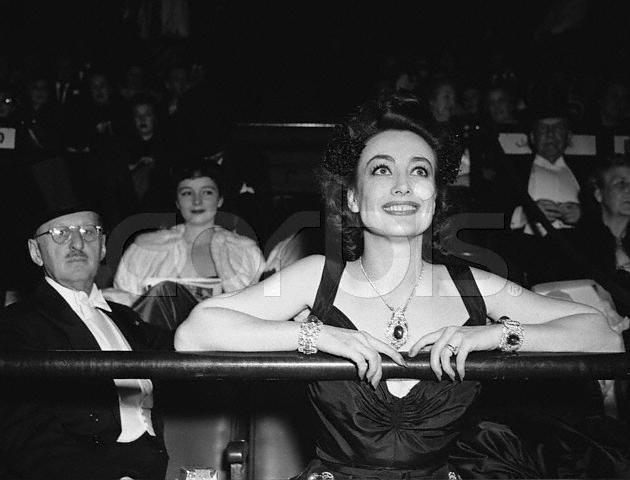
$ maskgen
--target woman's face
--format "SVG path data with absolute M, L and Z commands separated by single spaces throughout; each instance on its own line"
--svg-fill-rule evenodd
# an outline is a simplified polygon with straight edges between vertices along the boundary
M 352 212 L 359 213 L 363 223 L 370 232 L 385 236 L 415 236 L 423 233 L 430 226 L 435 208 L 436 188 L 435 180 L 436 168 L 436 154 L 426 141 L 416 134 L 409 131 L 388 130 L 377 134 L 369 140 L 361 153 L 357 170 L 356 187 L 348 191 L 348 205 Z
M 630 167 L 623 166 L 619 166 L 611 169 L 604 174 L 603 182 L 603 186 L 595 191 L 595 196 L 597 200 L 608 215 L 630 217 Z
M 223 202 L 218 186 L 212 178 L 208 177 L 199 177 L 183 180 L 178 184 L 176 205 L 180 212 L 186 224 L 201 225 L 214 222 L 217 211 L 221 206 Z

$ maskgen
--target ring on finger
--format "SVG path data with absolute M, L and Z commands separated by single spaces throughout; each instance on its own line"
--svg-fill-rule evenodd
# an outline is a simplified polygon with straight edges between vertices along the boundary
M 453 355 L 457 355 L 460 348 L 447 343 L 445 346 L 447 348 L 451 351 Z

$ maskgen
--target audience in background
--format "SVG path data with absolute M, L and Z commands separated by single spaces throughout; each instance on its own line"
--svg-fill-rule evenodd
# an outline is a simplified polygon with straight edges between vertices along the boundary
M 493 86 L 486 92 L 485 103 L 485 108 L 487 113 L 487 117 L 491 125 L 496 129 L 502 131 L 506 128 L 517 127 L 519 123 L 517 116 L 517 111 L 516 98 L 508 88 L 500 86 Z
M 85 48 L 76 53 L 63 52 L 51 60 L 47 75 L 46 62 L 34 55 L 17 62 L 2 56 L 2 101 L 0 105 L 0 126 L 15 127 L 15 149 L 0 149 L 0 156 L 6 164 L 38 161 L 55 152 L 64 154 L 71 165 L 74 188 L 98 199 L 108 198 L 102 209 L 107 222 L 114 225 L 133 213 L 168 211 L 171 199 L 161 193 L 169 169 L 188 156 L 206 157 L 221 164 L 227 178 L 224 190 L 224 211 L 234 214 L 229 228 L 261 240 L 268 238 L 273 228 L 271 176 L 266 157 L 233 135 L 235 99 L 226 94 L 225 72 L 212 71 L 213 64 L 196 59 L 191 61 L 175 49 L 163 53 L 148 47 L 142 55 L 137 51 L 121 58 L 119 65 L 105 62 Z M 505 157 L 496 137 L 503 132 L 525 133 L 525 116 L 536 109 L 535 92 L 551 83 L 552 99 L 570 97 L 594 108 L 585 111 L 578 127 L 597 136 L 598 157 L 624 147 L 614 136 L 628 130 L 628 86 L 625 78 L 612 70 L 603 75 L 598 90 L 587 87 L 600 78 L 581 78 L 563 70 L 562 64 L 541 78 L 519 68 L 518 61 L 496 47 L 487 56 L 486 65 L 465 62 L 451 49 L 433 58 L 415 56 L 411 51 L 391 52 L 385 59 L 378 88 L 420 93 L 437 128 L 449 128 L 462 135 L 466 149 L 458 183 L 450 190 L 461 198 L 466 212 L 504 212 L 508 216 L 520 202 L 513 193 L 532 184 L 531 164 L 540 170 L 531 157 L 523 161 Z M 545 196 L 535 199 L 556 226 L 569 227 L 580 216 L 576 184 L 572 182 L 570 198 L 561 199 L 562 211 Z M 536 154 L 554 143 L 545 139 L 555 136 L 562 151 L 569 138 L 565 128 L 549 125 L 546 132 L 534 130 L 531 137 Z M 597 161 L 576 162 L 567 157 L 547 160 L 556 169 L 563 162 L 570 167 L 562 178 L 580 183 Z M 524 222 L 526 215 L 517 216 L 514 225 L 530 231 Z M 7 178 L 19 178 L 15 172 L 6 171 Z M 109 72 L 122 72 L 115 82 Z M 108 73 L 93 65 L 107 65 Z M 484 233 L 475 240 L 483 241 Z
M 628 292 L 630 292 L 630 238 L 626 234 L 630 217 L 630 158 L 617 154 L 604 158 L 590 177 L 584 196 L 585 212 L 574 230 L 568 233 L 567 237 L 580 253 L 580 259 L 570 256 L 562 257 L 561 278 L 594 278 L 593 270 L 598 270 L 609 276 Z M 630 315 L 630 293 L 625 300 L 619 298 L 615 299 L 617 308 L 622 315 Z
M 533 153 L 526 161 L 519 159 L 514 161 L 513 170 L 516 179 L 519 183 L 516 187 L 516 195 L 525 189 L 555 228 L 569 228 L 574 226 L 580 218 L 581 211 L 578 197 L 581 185 L 584 181 L 584 168 L 580 169 L 580 164 L 570 158 L 565 157 L 565 152 L 568 147 L 571 133 L 566 113 L 560 110 L 543 110 L 538 112 L 530 133 L 530 143 Z M 512 215 L 511 229 L 523 229 L 524 233 L 531 235 L 541 232 L 534 219 L 529 217 L 523 207 L 518 205 Z
M 557 254 L 547 237 L 547 233 L 536 216 L 538 212 L 528 201 L 527 194 L 555 229 L 573 228 L 580 219 L 581 211 L 579 192 L 588 174 L 589 164 L 578 159 L 564 156 L 571 136 L 566 111 L 559 106 L 543 106 L 535 113 L 529 138 L 532 153 L 528 155 L 504 155 L 505 165 L 498 181 L 508 196 L 504 208 L 512 231 L 497 233 L 492 248 L 503 254 L 512 267 L 511 278 L 531 284 L 552 279 L 559 273 L 550 270 L 549 258 Z
M 25 103 L 20 113 L 21 120 L 28 130 L 29 150 L 41 151 L 48 154 L 54 154 L 60 151 L 62 147 L 62 130 L 63 126 L 61 113 L 51 94 L 50 83 L 45 75 L 41 74 L 32 77 L 27 86 L 27 91 L 25 97 Z
M 455 85 L 453 81 L 447 78 L 436 78 L 429 86 L 427 90 L 427 99 L 430 110 L 436 124 L 441 125 L 445 125 L 449 123 L 456 113 L 457 101 L 457 93 Z
M 168 190 L 170 184 L 169 175 L 171 168 L 172 143 L 167 140 L 166 133 L 161 128 L 157 113 L 155 101 L 148 96 L 138 95 L 131 100 L 131 113 L 133 121 L 133 128 L 131 133 L 125 137 L 124 147 L 128 156 L 126 164 L 132 180 L 137 203 L 138 212 L 164 212 L 170 210 L 172 200 L 165 194 Z

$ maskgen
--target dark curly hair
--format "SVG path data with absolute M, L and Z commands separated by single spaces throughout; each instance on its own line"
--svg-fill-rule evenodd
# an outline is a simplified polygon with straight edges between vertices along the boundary
M 437 159 L 436 182 L 437 189 L 436 208 L 433 224 L 433 237 L 442 224 L 446 206 L 446 186 L 454 181 L 458 173 L 463 149 L 460 138 L 449 130 L 441 129 L 439 133 L 429 132 L 430 115 L 418 98 L 410 94 L 385 92 L 361 105 L 356 113 L 350 116 L 344 124 L 336 128 L 318 172 L 321 193 L 326 207 L 327 224 L 333 229 L 329 233 L 341 239 L 341 254 L 344 261 L 356 260 L 363 252 L 363 225 L 359 214 L 351 212 L 347 204 L 347 191 L 356 185 L 356 176 L 360 155 L 368 140 L 377 134 L 389 130 L 399 130 L 413 132 L 425 140 L 434 151 Z
M 219 194 L 223 196 L 226 188 L 226 181 L 225 174 L 221 166 L 210 160 L 204 158 L 200 159 L 195 159 L 184 161 L 171 170 L 172 192 L 176 199 L 177 195 L 177 190 L 179 183 L 185 180 L 206 177 L 211 178 L 217 186 Z

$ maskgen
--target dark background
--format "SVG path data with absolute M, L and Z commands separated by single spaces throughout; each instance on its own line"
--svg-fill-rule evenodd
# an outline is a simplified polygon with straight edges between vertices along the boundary
M 28 55 L 51 56 L 62 50 L 94 58 L 112 70 L 137 56 L 158 63 L 165 51 L 176 50 L 207 65 L 214 80 L 222 84 L 238 117 L 243 121 L 264 120 L 334 120 L 362 101 L 382 74 L 388 58 L 394 56 L 424 61 L 447 69 L 454 64 L 471 79 L 482 78 L 501 59 L 508 62 L 520 77 L 543 75 L 554 67 L 576 75 L 594 75 L 627 67 L 630 30 L 630 1 L 503 1 L 379 2 L 255 2 L 191 0 L 191 36 L 186 39 L 159 39 L 139 41 L 134 20 L 125 14 L 140 3 L 132 0 L 4 1 L 0 2 L 0 39 L 5 55 L 28 60 Z M 551 36 L 546 24 L 586 7 L 577 27 Z

